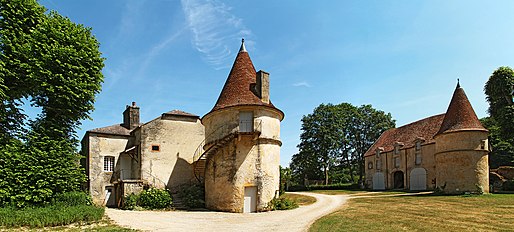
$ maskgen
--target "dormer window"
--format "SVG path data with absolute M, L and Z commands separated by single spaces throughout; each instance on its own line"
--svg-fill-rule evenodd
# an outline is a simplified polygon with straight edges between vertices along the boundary
M 394 154 L 397 155 L 400 153 L 400 149 L 404 146 L 404 144 L 400 142 L 395 142 L 394 147 Z

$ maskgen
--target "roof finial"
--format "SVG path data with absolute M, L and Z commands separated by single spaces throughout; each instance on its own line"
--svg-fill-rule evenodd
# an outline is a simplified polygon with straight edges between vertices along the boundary
M 457 82 L 457 87 L 455 88 L 460 88 L 460 82 L 459 78 L 457 78 L 458 84 Z
M 239 52 L 247 52 L 247 51 L 244 44 L 244 38 L 242 38 L 242 40 L 241 44 L 242 42 Z

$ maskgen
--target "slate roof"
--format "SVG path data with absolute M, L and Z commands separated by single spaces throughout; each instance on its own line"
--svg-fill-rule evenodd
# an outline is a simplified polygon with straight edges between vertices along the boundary
M 131 130 L 128 129 L 124 127 L 120 124 L 116 124 L 114 125 L 108 126 L 106 127 L 96 128 L 88 131 L 88 132 L 104 134 L 116 135 L 129 136 Z
M 234 63 L 222 90 L 216 103 L 211 112 L 222 109 L 234 106 L 249 105 L 258 105 L 270 107 L 279 110 L 270 102 L 269 104 L 262 102 L 260 98 L 252 91 L 252 87 L 256 84 L 256 71 L 248 53 L 245 48 L 243 42 L 234 62 Z
M 381 147 L 384 149 L 383 152 L 388 152 L 394 150 L 394 145 L 396 142 L 400 142 L 404 144 L 403 148 L 413 147 L 417 138 L 423 138 L 425 141 L 421 144 L 426 144 L 434 142 L 434 137 L 439 130 L 445 116 L 445 114 L 441 114 L 429 117 L 428 117 L 406 125 L 396 128 L 392 128 L 384 132 L 379 138 L 371 147 L 366 153 L 365 156 L 369 156 L 374 155 L 377 148 Z
M 460 130 L 479 130 L 488 131 L 482 125 L 479 120 L 475 113 L 463 89 L 462 89 L 458 83 L 446 113 L 446 115 L 439 130 L 437 134 L 440 134 Z
M 174 110 L 170 111 L 163 114 L 172 115 L 179 116 L 194 117 L 199 118 L 199 116 L 197 115 L 186 112 L 179 110 Z

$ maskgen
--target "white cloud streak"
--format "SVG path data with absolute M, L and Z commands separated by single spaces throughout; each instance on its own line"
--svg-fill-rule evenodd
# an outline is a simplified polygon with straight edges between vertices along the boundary
M 308 88 L 312 86 L 307 82 L 305 81 L 301 82 L 295 83 L 292 85 L 295 87 L 306 87 Z
M 230 13 L 231 8 L 222 3 L 215 0 L 181 0 L 183 11 L 188 25 L 193 34 L 193 44 L 196 49 L 203 54 L 205 61 L 216 69 L 220 69 L 229 67 L 232 57 L 232 53 L 230 48 L 234 48 L 234 41 L 243 37 L 248 37 L 252 32 L 246 28 L 241 19 L 235 16 Z

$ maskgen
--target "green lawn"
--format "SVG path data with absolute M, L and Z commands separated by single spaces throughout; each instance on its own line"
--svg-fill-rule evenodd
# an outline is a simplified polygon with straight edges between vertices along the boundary
M 311 227 L 309 231 L 514 231 L 514 194 L 489 194 L 481 196 L 409 196 L 366 198 L 358 198 L 350 199 L 345 208 L 317 220 Z
M 297 194 L 291 193 L 284 193 L 282 196 L 289 199 L 294 201 L 299 205 L 301 206 L 308 205 L 312 204 L 316 202 L 316 198 L 309 196 Z

